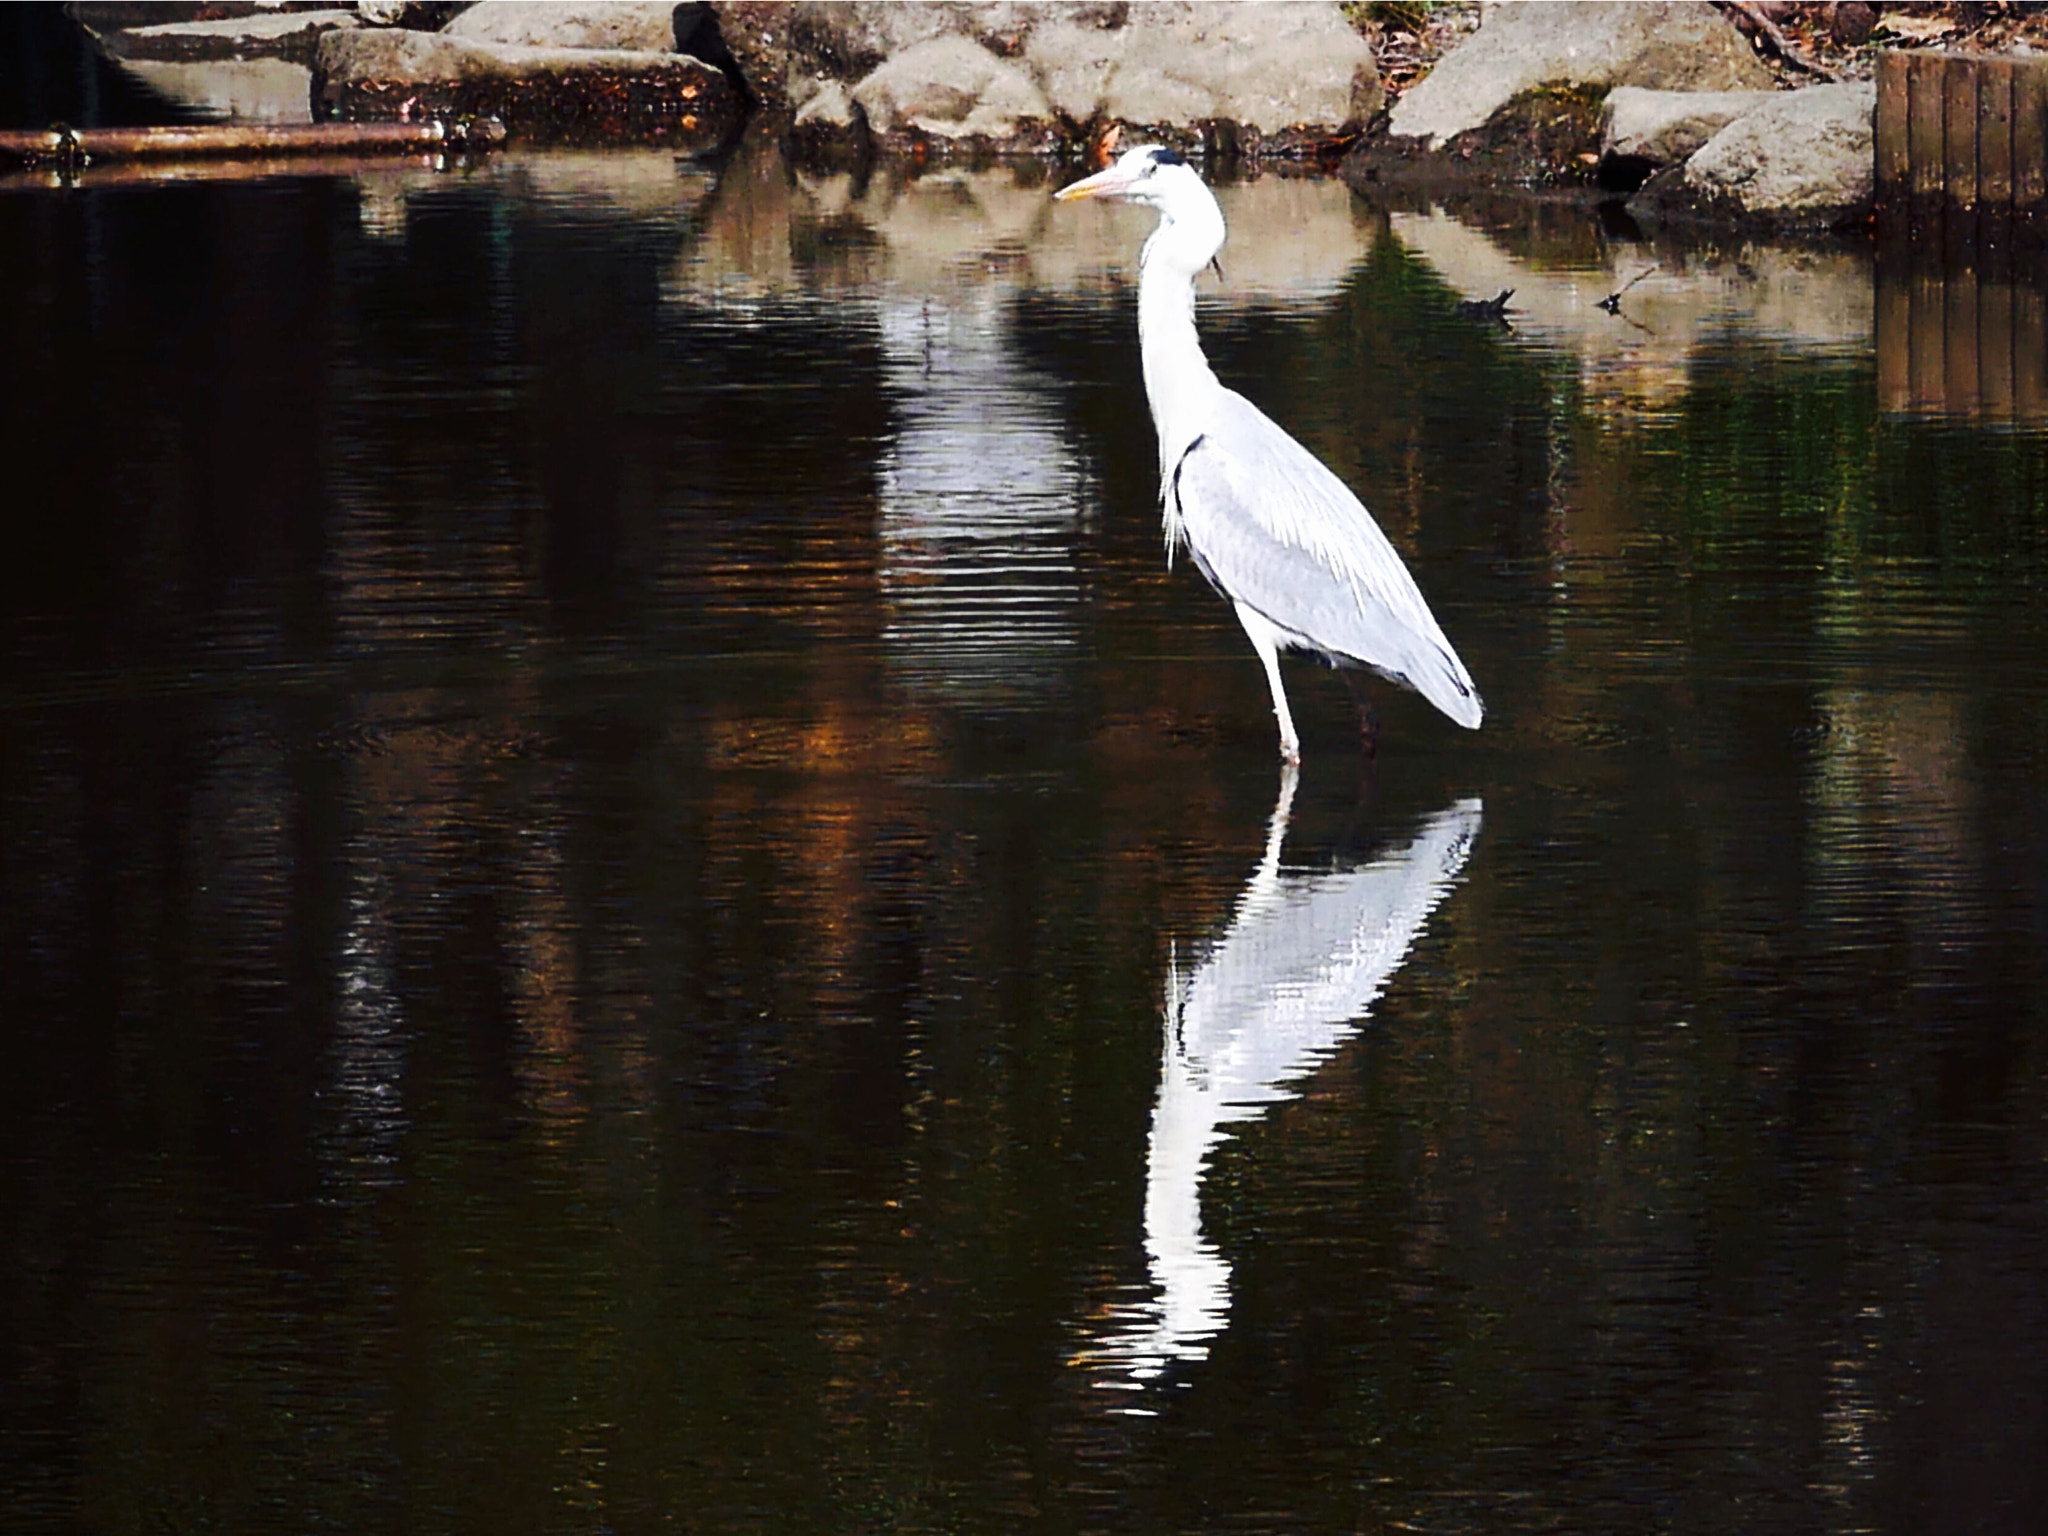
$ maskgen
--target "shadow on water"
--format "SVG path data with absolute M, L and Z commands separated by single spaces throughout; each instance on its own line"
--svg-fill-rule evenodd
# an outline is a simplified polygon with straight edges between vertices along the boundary
M 1853 251 L 1699 250 L 1464 210 L 1370 207 L 1333 184 L 1268 176 L 1225 189 L 1234 234 L 1199 312 L 1217 368 L 1337 468 L 1377 511 L 1493 707 L 1477 736 L 1389 693 L 1378 761 L 1362 764 L 1346 691 L 1305 665 L 1289 675 L 1309 765 L 1277 816 L 1268 695 L 1227 607 L 1161 555 L 1129 282 L 1143 218 L 1053 205 L 1028 173 L 807 181 L 752 145 L 716 168 L 650 155 L 504 157 L 460 173 L 384 164 L 349 179 L 0 195 L 0 444 L 15 496 L 0 589 L 0 1004 L 11 1067 L 0 1087 L 0 1461 L 17 1520 L 43 1530 L 491 1529 L 2023 1530 L 2040 1504 L 2048 1260 L 2043 1053 L 2048 437 L 1886 408 L 1871 263 Z M 1071 1362 L 1143 1318 L 1206 1356 L 1126 1395 Z M 1456 869 L 1458 820 L 1484 798 L 1484 846 Z M 1163 1056 L 1159 981 L 1188 959 Z M 1509 330 L 1460 312 L 1510 286 Z
M 152 126 L 191 120 L 192 114 L 104 57 L 57 4 L 8 5 L 0 13 L 0 128 L 44 129 L 62 121 L 81 128 Z

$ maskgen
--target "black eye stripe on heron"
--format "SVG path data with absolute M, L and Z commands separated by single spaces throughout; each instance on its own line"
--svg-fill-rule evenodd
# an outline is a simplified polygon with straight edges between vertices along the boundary
M 1193 279 L 1213 261 L 1226 236 L 1222 214 L 1213 195 L 1180 154 L 1160 146 L 1139 146 L 1102 171 L 1060 191 L 1061 199 L 1104 197 L 1147 203 L 1161 218 L 1141 252 L 1138 316 L 1144 377 L 1161 453 L 1160 494 L 1169 554 L 1185 542 L 1203 574 L 1229 599 L 1266 672 L 1285 760 L 1298 763 L 1300 748 L 1277 662 L 1282 649 L 1305 649 L 1338 664 L 1361 665 L 1420 692 L 1457 724 L 1477 729 L 1485 711 L 1470 676 L 1430 611 L 1403 560 L 1363 505 L 1341 480 L 1254 405 L 1215 379 L 1194 327 Z

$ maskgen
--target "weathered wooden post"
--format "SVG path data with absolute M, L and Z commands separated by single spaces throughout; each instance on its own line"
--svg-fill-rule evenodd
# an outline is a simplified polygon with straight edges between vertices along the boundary
M 2036 422 L 2048 419 L 2048 297 L 2016 250 L 2037 249 L 2048 230 L 2048 58 L 1893 52 L 1879 58 L 1873 156 L 1877 198 L 1876 344 L 1881 409 Z
M 2012 86 L 2015 60 L 2004 58 L 1987 58 L 1976 64 L 1976 177 L 1975 200 L 1978 206 L 1995 211 L 2009 210 L 2013 206 Z
M 1879 55 L 1877 75 L 1877 103 L 1875 111 L 1875 183 L 1880 208 L 1903 200 L 1909 194 L 1911 166 L 1909 150 L 1910 104 L 1909 78 L 1911 65 L 1910 55 L 1894 50 Z
M 1892 51 L 1878 61 L 1874 165 L 1880 219 L 1903 217 L 1915 224 L 1947 210 L 1987 214 L 2000 223 L 2013 218 L 2023 223 L 2048 220 L 2048 57 L 2014 57 Z
M 1975 59 L 1956 56 L 1938 56 L 1941 67 L 1939 73 L 1943 111 L 1941 161 L 1941 186 L 1947 203 L 1959 209 L 1974 210 L 1977 205 L 1977 181 L 1978 73 Z

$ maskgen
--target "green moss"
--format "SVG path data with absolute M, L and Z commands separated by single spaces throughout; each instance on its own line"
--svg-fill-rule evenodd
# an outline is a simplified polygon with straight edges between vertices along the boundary
M 1369 23 L 1420 34 L 1432 11 L 1438 8 L 1440 0 L 1348 0 L 1340 5 L 1340 11 L 1354 28 L 1362 29 Z
M 1607 92 L 1605 87 L 1561 84 L 1541 87 L 1518 95 L 1497 111 L 1485 126 L 1459 138 L 1488 159 L 1511 163 L 1520 168 L 1522 176 L 1544 181 L 1568 183 L 1590 181 L 1599 145 L 1601 117 Z

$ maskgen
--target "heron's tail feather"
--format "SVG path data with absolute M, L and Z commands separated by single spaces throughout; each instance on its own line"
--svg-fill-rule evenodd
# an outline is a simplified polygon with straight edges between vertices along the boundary
M 1484 717 L 1484 703 L 1462 662 L 1447 645 L 1441 648 L 1432 646 L 1417 657 L 1413 671 L 1405 677 L 1406 681 L 1453 721 L 1468 729 L 1478 729 Z

